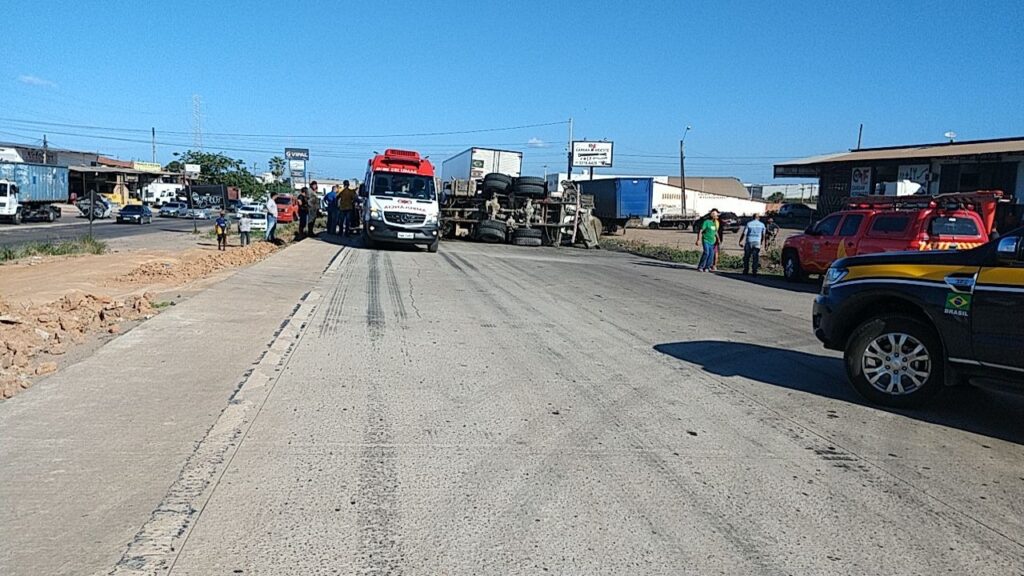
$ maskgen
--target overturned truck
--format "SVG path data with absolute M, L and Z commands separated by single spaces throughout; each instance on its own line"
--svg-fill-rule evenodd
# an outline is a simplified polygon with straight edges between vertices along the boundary
M 493 171 L 478 179 L 452 179 L 443 183 L 441 198 L 442 236 L 447 239 L 464 239 L 492 243 L 510 243 L 521 246 L 552 246 L 577 245 L 589 248 L 597 247 L 601 224 L 593 215 L 593 197 L 581 195 L 572 181 L 563 181 L 561 190 L 551 191 L 543 178 L 510 175 Z

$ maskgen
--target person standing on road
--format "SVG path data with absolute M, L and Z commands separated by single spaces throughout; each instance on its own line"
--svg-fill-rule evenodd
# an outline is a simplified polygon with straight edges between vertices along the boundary
M 314 180 L 310 184 L 310 190 L 307 194 L 307 229 L 308 227 L 307 236 L 311 237 L 315 237 L 316 235 L 314 231 L 315 225 L 318 215 L 319 200 L 318 193 L 318 182 Z
M 777 238 L 779 231 L 779 227 L 772 217 L 768 217 L 766 220 L 766 236 L 765 245 L 766 249 L 773 247 Z
M 739 241 L 739 245 L 743 248 L 743 276 L 751 273 L 756 278 L 760 265 L 760 252 L 765 243 L 767 236 L 766 231 L 766 227 L 760 220 L 760 214 L 754 214 L 752 219 L 746 224 L 741 233 Z
M 298 222 L 297 237 L 300 238 L 305 234 L 309 214 L 308 187 L 303 187 L 296 198 L 298 217 Z
M 238 229 L 240 242 L 240 246 L 244 247 L 250 244 L 250 238 L 252 226 L 252 221 L 248 213 L 242 212 L 239 217 L 238 225 Z
M 338 208 L 337 201 L 338 185 L 333 185 L 330 191 L 324 197 L 322 204 L 327 213 L 327 233 L 333 235 L 338 235 L 339 216 L 340 212 Z
M 344 180 L 342 189 L 338 194 L 337 203 L 341 219 L 342 235 L 347 236 L 353 231 L 356 220 L 354 214 L 356 191 L 351 188 L 348 180 Z
M 703 252 L 697 267 L 698 271 L 706 272 L 711 271 L 715 263 L 715 258 L 717 250 L 719 234 L 719 213 L 717 209 L 712 209 L 709 214 L 709 217 L 702 222 L 700 229 L 698 233 L 697 245 L 702 246 Z
M 267 223 L 267 228 L 265 236 L 265 240 L 269 242 L 274 242 L 276 239 L 275 235 L 278 212 L 276 200 L 277 193 L 275 192 L 270 194 L 265 204 Z
M 226 250 L 227 243 L 228 223 L 224 211 L 221 210 L 215 222 L 215 231 L 217 239 L 218 250 L 222 251 Z

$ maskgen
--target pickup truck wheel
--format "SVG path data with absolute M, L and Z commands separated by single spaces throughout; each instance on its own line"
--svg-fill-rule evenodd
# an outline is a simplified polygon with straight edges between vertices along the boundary
M 794 251 L 788 251 L 784 253 L 782 261 L 784 277 L 787 281 L 794 282 L 802 282 L 807 278 L 801 266 L 799 257 Z
M 918 406 L 925 403 L 941 391 L 943 384 L 944 354 L 941 343 L 931 327 L 916 318 L 900 315 L 888 315 L 870 319 L 859 326 L 849 338 L 844 357 L 847 374 L 853 386 L 861 396 L 873 403 L 900 408 Z

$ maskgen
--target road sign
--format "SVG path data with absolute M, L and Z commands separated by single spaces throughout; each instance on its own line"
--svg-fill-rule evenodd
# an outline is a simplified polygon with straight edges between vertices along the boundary
M 572 144 L 572 167 L 611 167 L 613 158 L 613 142 L 606 142 L 574 141 Z
M 310 157 L 309 151 L 308 149 L 290 148 L 285 148 L 285 158 L 289 160 L 297 160 L 308 161 Z

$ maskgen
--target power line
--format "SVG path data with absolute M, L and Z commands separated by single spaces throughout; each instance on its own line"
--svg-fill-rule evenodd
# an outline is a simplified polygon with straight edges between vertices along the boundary
M 503 127 L 453 131 L 385 134 L 341 135 L 329 135 L 261 134 L 253 133 L 226 133 L 204 132 L 203 136 L 237 137 L 271 139 L 321 139 L 374 138 L 395 138 L 457 135 L 509 131 L 532 128 L 566 125 L 568 121 L 551 122 Z M 134 133 L 146 133 L 145 129 L 120 128 L 49 122 L 7 118 L 0 118 L 0 121 L 42 126 L 52 126 L 65 128 L 112 131 Z M 161 130 L 161 133 L 180 135 L 190 135 L 190 132 Z

